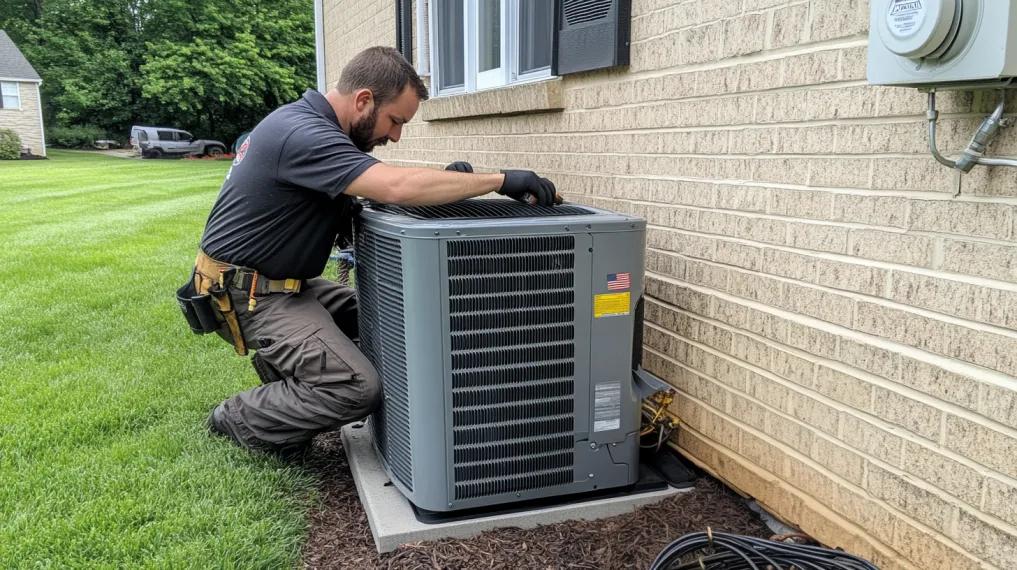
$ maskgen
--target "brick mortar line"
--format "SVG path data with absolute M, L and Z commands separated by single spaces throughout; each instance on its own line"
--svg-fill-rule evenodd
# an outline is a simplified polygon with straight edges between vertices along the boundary
M 827 191 L 833 194 L 867 197 L 890 197 L 920 199 L 951 201 L 958 201 L 949 191 L 893 190 L 845 187 L 800 185 L 777 182 L 741 179 L 703 178 L 687 176 L 640 175 L 630 174 L 592 173 L 585 171 L 547 170 L 541 174 L 558 174 L 572 177 L 607 178 L 672 182 L 685 182 L 707 184 L 718 186 L 761 187 L 776 189 L 807 191 Z M 995 203 L 1007 205 L 1017 205 L 1017 196 L 1002 196 L 961 194 L 965 202 L 976 203 Z M 379 158 L 406 165 L 443 168 L 446 162 L 400 158 L 391 158 L 379 153 Z M 473 164 L 476 171 L 496 172 L 501 166 L 490 166 L 479 164 Z M 622 202 L 623 199 L 592 194 L 577 193 L 577 195 Z M 440 150 L 419 149 L 429 152 L 446 152 Z M 449 150 L 448 152 L 474 152 Z M 970 236 L 964 236 L 973 239 L 983 239 Z
M 656 277 L 702 294 L 708 295 L 814 329 L 873 346 L 933 365 L 946 371 L 1004 388 L 1013 388 L 1015 380 L 1013 376 L 952 358 L 925 351 L 921 349 L 839 325 L 732 295 L 728 293 L 682 281 L 652 272 L 647 272 Z M 1001 430 L 1009 432 L 1011 437 L 1017 438 L 1017 428 L 1011 428 L 969 410 L 964 413 L 978 416 L 980 423 L 991 422 L 999 425 Z M 686 314 L 691 314 L 700 320 L 707 319 L 720 323 L 721 321 L 693 313 L 662 301 L 660 304 Z M 756 335 L 750 331 L 723 324 L 723 328 L 745 335 Z M 811 359 L 818 358 L 833 362 L 837 362 L 822 356 L 803 352 Z M 802 350 L 768 339 L 768 343 L 776 343 L 795 351 Z
M 683 390 L 678 390 L 688 399 L 728 421 L 740 430 L 770 443 L 788 455 L 825 474 L 827 478 L 840 485 L 857 491 L 879 505 L 930 534 L 937 536 L 941 541 L 954 547 L 961 552 L 971 553 L 944 533 L 933 528 L 885 501 L 875 497 L 865 488 L 857 485 L 843 478 L 835 471 L 819 463 L 779 440 L 745 423 L 723 410 L 719 410 L 708 403 Z M 905 472 L 875 457 L 864 453 L 859 453 L 865 460 L 913 484 L 926 492 L 998 529 L 1017 534 L 1017 527 L 983 512 L 921 479 Z M 815 498 L 815 496 L 788 481 L 781 475 L 770 471 L 750 460 L 739 450 L 732 450 L 695 429 L 704 438 L 714 442 L 765 472 L 778 478 L 809 497 Z M 784 416 L 784 414 L 749 396 L 750 399 L 777 415 Z M 821 433 L 810 429 L 815 436 Z
M 968 513 L 981 516 L 982 522 L 1017 535 L 1017 526 L 982 510 L 982 506 L 971 504 L 928 481 L 886 462 L 881 459 L 853 446 L 845 440 L 834 438 L 800 420 L 761 401 L 750 394 L 736 389 L 702 372 L 678 362 L 668 355 L 648 347 L 647 350 L 692 373 L 707 379 L 722 389 L 752 401 L 770 413 L 808 429 L 813 435 L 858 456 L 903 479 L 916 482 L 919 488 Z M 777 447 L 786 454 L 806 463 L 821 471 L 836 474 L 832 479 L 847 487 L 854 489 L 900 514 L 905 518 L 923 525 L 921 521 L 897 509 L 884 500 L 873 498 L 866 487 L 844 479 L 835 471 L 795 448 L 771 435 L 743 422 L 731 413 L 722 411 L 692 394 L 673 385 L 681 394 L 734 423 L 741 429 Z M 995 476 L 1011 486 L 1015 485 L 1010 478 L 995 471 L 985 472 L 985 467 L 954 453 L 942 453 L 936 448 L 922 445 L 926 449 L 957 461 L 977 471 L 983 476 Z M 877 418 L 876 422 L 851 414 L 884 431 L 889 431 L 879 424 L 888 423 Z M 751 462 L 739 449 L 732 451 Z M 762 370 L 746 362 L 744 368 Z M 727 360 L 735 362 L 741 366 L 743 361 L 728 357 Z M 921 446 L 922 441 L 908 440 Z M 703 348 L 689 339 L 688 343 Z M 753 464 L 765 470 L 761 465 Z
M 1017 440 L 1017 428 L 1010 427 L 953 403 L 924 393 L 905 385 L 878 376 L 836 360 L 804 351 L 746 330 L 737 328 L 718 320 L 685 310 L 657 297 L 648 297 L 655 303 L 666 308 L 733 334 L 738 334 L 800 359 L 824 366 L 904 397 L 991 429 L 1003 435 Z M 833 399 L 809 387 L 795 383 L 791 380 L 778 376 L 776 372 L 767 370 L 767 373 L 780 379 L 782 383 L 792 383 L 798 392 L 803 393 L 833 408 L 856 415 L 864 414 L 906 432 L 916 442 L 927 441 L 939 446 L 939 442 L 913 432 L 906 427 L 893 424 L 870 413 Z M 700 344 L 674 331 L 669 331 L 651 322 L 653 327 L 696 344 Z M 994 469 L 989 466 L 982 466 L 983 469 Z M 728 359 L 738 359 L 728 354 Z
M 793 46 L 756 52 L 752 54 L 731 57 L 699 63 L 678 65 L 661 68 L 646 69 L 627 73 L 626 77 L 630 80 L 636 80 L 671 75 L 678 73 L 691 73 L 701 71 L 709 71 L 756 63 L 785 59 L 798 55 L 805 55 L 822 51 L 843 50 L 860 47 L 868 47 L 868 35 L 857 35 L 845 38 L 839 38 L 810 43 L 806 49 L 797 49 Z M 593 79 L 584 79 L 584 83 L 589 86 L 602 85 L 607 85 L 618 82 L 618 77 L 600 77 Z M 643 43 L 650 40 L 643 40 L 635 43 Z
M 646 322 L 648 326 L 662 333 L 678 339 L 717 358 L 769 379 L 794 392 L 818 401 L 842 413 L 846 413 L 877 428 L 970 468 L 982 476 L 992 478 L 1017 489 L 1017 479 L 956 452 L 922 436 L 865 411 L 832 399 L 815 390 L 782 377 L 774 372 L 667 329 L 651 322 Z M 719 379 L 682 362 L 652 347 L 643 345 L 645 349 L 683 368 L 708 379 L 806 428 L 811 432 L 836 443 L 842 444 L 865 458 L 874 457 L 867 452 L 853 446 L 841 436 L 831 436 L 796 417 L 776 409 L 748 392 L 742 392 Z M 743 334 L 770 347 L 790 353 L 783 344 L 750 333 Z M 879 385 L 849 371 L 848 374 L 874 385 Z M 840 362 L 843 368 L 859 370 Z M 811 361 L 814 355 L 805 353 Z M 969 505 L 980 510 L 981 505 Z M 670 306 L 665 302 L 658 302 L 663 306 Z M 1003 522 L 1016 528 L 1015 524 Z M 690 314 L 695 319 L 698 315 Z M 887 463 L 877 458 L 878 462 Z M 945 489 L 940 491 L 949 494 Z M 964 501 L 958 497 L 953 498 Z
M 707 158 L 717 160 L 784 160 L 789 159 L 812 160 L 818 159 L 831 160 L 869 160 L 882 158 L 897 159 L 923 158 L 929 156 L 925 153 L 844 153 L 826 154 L 804 153 L 762 153 L 756 154 L 734 153 L 652 153 L 630 152 L 599 152 L 555 151 L 551 153 L 546 153 L 523 150 L 505 150 L 469 149 L 460 152 L 504 155 L 529 154 L 552 154 L 558 156 L 627 157 L 652 158 L 689 158 L 696 159 Z M 438 150 L 424 148 L 409 148 L 389 149 L 395 152 L 442 152 Z
M 887 308 L 915 314 L 919 316 L 985 333 L 996 334 L 1017 342 L 1017 331 L 1000 325 L 972 320 L 893 300 L 889 298 L 841 289 L 770 273 L 766 273 L 702 258 L 694 257 L 649 246 L 648 250 L 666 254 L 670 254 L 707 265 L 758 277 L 768 278 L 781 282 L 817 290 L 850 299 L 855 302 L 868 302 Z M 693 284 L 675 277 L 652 273 L 677 282 Z M 740 299 L 753 300 L 734 295 Z M 953 323 L 951 319 L 959 321 Z
M 882 555 L 889 554 L 894 557 L 894 562 L 906 570 L 918 570 L 914 563 L 888 544 L 884 543 L 858 524 L 819 502 L 811 495 L 787 483 L 766 470 L 756 465 L 743 456 L 687 425 L 686 429 L 718 453 L 724 453 L 728 458 L 733 459 L 739 470 L 757 475 L 762 473 L 774 478 L 777 487 L 795 496 L 802 508 L 807 508 L 821 518 L 830 521 L 836 521 L 837 526 L 854 530 L 851 535 L 867 543 L 873 551 Z M 676 442 L 668 443 L 697 466 L 743 495 L 754 499 L 778 517 L 783 517 L 776 508 L 769 505 L 766 500 L 743 489 L 722 474 L 715 468 Z
M 647 223 L 647 229 L 651 229 L 725 241 L 758 248 L 772 248 L 787 252 L 818 257 L 828 260 L 856 264 L 862 259 L 872 267 L 883 269 L 924 273 L 929 272 L 932 276 L 959 282 L 958 276 L 972 280 L 968 284 L 1013 292 L 1014 284 L 987 278 L 948 272 L 927 267 L 914 266 L 870 259 L 843 253 L 821 252 L 817 250 L 797 249 L 790 246 L 757 241 L 718 234 L 710 234 Z M 947 237 L 958 237 L 952 234 L 948 235 L 931 234 L 927 235 L 923 232 L 901 230 L 896 232 L 877 230 L 902 235 L 917 235 L 934 238 Z M 1014 247 L 1013 243 L 999 243 L 985 242 L 968 238 L 965 241 Z M 818 225 L 832 225 L 813 220 L 797 219 L 799 223 Z M 999 284 L 990 286 L 979 284 L 990 281 Z M 736 210 L 724 210 L 732 212 Z
M 689 431 L 716 451 L 722 451 L 731 458 L 748 466 L 738 465 L 742 469 L 764 473 L 774 478 L 780 487 L 796 495 L 800 502 L 804 503 L 803 498 L 809 499 L 809 503 L 820 507 L 827 512 L 822 512 L 812 509 L 824 519 L 838 521 L 841 527 L 851 527 L 857 530 L 854 535 L 871 545 L 881 546 L 896 556 L 898 565 L 902 560 L 908 568 L 917 568 L 912 561 L 889 544 L 885 543 L 859 524 L 819 501 L 815 496 L 789 483 L 781 477 L 756 464 L 740 453 L 725 446 L 691 426 L 685 426 Z M 926 525 L 899 511 L 884 501 L 873 497 L 865 492 L 868 499 L 894 513 L 900 513 L 897 518 L 906 520 L 926 534 L 936 537 L 937 541 L 948 546 L 953 546 L 955 551 L 980 562 L 986 570 L 1000 570 L 998 567 L 982 560 L 975 554 L 961 546 L 945 534 Z M 713 467 L 675 442 L 673 445 L 698 466 L 735 489 L 741 489 Z M 742 494 L 752 497 L 765 506 L 767 502 L 746 491 L 742 490 Z M 767 508 L 774 512 L 780 512 L 772 507 Z

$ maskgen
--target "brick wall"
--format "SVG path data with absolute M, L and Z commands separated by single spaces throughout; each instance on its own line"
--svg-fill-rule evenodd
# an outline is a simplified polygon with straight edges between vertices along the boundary
M 33 83 L 18 83 L 21 100 L 21 109 L 0 109 L 0 128 L 8 128 L 13 130 L 20 136 L 23 147 L 28 147 L 33 154 L 45 156 L 45 149 L 43 143 L 43 134 L 41 128 L 39 109 L 40 105 L 39 91 L 37 85 Z
M 564 77 L 564 112 L 482 117 L 410 123 L 401 142 L 378 152 L 396 164 L 438 166 L 453 160 L 468 160 L 480 169 L 528 167 L 551 177 L 571 200 L 640 215 L 648 219 L 646 366 L 681 390 L 674 410 L 685 422 L 677 442 L 689 457 L 824 542 L 867 556 L 885 568 L 1017 568 L 1017 169 L 978 167 L 965 177 L 937 164 L 926 151 L 925 96 L 909 89 L 869 87 L 865 80 L 868 4 L 857 0 L 633 0 L 631 67 Z M 391 2 L 380 2 L 379 22 L 339 9 L 351 2 L 332 2 L 346 20 L 331 20 L 328 62 L 330 83 L 343 61 L 366 44 L 395 44 Z M 988 94 L 942 93 L 940 148 L 961 149 L 993 102 Z M 1003 132 L 991 152 L 1017 155 L 1017 131 Z

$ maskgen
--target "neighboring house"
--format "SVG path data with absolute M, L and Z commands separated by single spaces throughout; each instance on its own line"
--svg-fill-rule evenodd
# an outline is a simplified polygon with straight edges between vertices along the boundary
M 4 30 L 0 30 L 0 96 L 0 128 L 12 129 L 20 136 L 23 148 L 35 155 L 45 156 L 46 152 L 39 86 L 42 82 L 41 78 Z
M 480 170 L 527 168 L 553 179 L 568 200 L 635 214 L 648 219 L 645 366 L 680 389 L 674 410 L 684 421 L 676 442 L 689 458 L 818 539 L 869 558 L 883 568 L 1016 568 L 1017 555 L 1017 169 L 979 167 L 963 176 L 938 164 L 927 152 L 925 95 L 911 89 L 872 87 L 866 81 L 868 2 L 837 0 L 632 0 L 630 65 L 572 74 L 584 52 L 562 36 L 554 63 L 548 1 L 415 0 L 397 16 L 396 0 L 317 0 L 319 89 L 335 83 L 345 62 L 365 46 L 401 44 L 421 73 L 429 73 L 433 97 L 404 128 L 401 142 L 378 150 L 378 156 L 394 164 L 437 166 L 466 159 Z M 989 94 L 941 93 L 941 149 L 960 149 L 995 102 Z M 620 0 L 569 0 L 565 22 L 587 30 L 586 59 L 610 64 L 617 43 L 595 26 L 599 11 Z M 1006 130 L 994 147 L 1001 153 L 1017 150 L 1017 133 Z M 477 7 L 503 5 L 503 13 L 481 13 Z

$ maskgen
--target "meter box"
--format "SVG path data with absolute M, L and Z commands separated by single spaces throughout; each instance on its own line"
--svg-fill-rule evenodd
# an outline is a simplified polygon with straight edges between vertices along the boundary
M 979 86 L 992 87 L 1008 84 L 1017 73 L 1017 1 L 1005 0 L 871 0 L 867 77 L 871 84 L 937 88 L 971 88 Z

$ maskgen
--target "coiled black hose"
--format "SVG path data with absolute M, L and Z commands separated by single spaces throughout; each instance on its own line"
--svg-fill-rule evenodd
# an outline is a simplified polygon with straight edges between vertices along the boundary
M 841 551 L 815 546 L 778 542 L 747 536 L 708 531 L 686 535 L 673 542 L 662 551 L 650 566 L 650 570 L 852 570 L 879 570 L 876 566 L 863 559 Z

